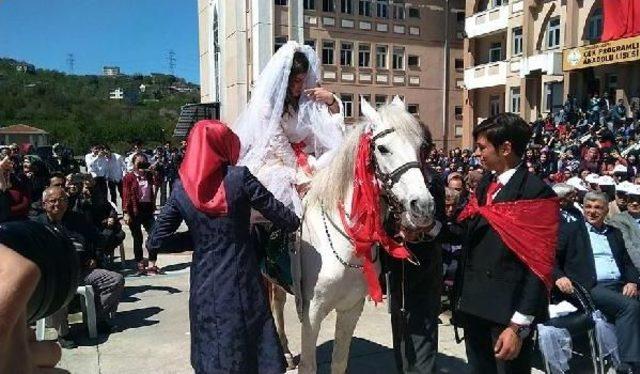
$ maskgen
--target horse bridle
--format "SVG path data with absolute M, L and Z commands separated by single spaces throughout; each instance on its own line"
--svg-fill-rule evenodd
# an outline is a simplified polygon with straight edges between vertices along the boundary
M 407 171 L 416 168 L 421 170 L 421 164 L 416 161 L 407 162 L 396 169 L 389 173 L 385 173 L 380 170 L 378 165 L 374 156 L 376 145 L 376 141 L 396 131 L 395 129 L 391 128 L 382 131 L 372 137 L 371 148 L 372 161 L 374 165 L 376 178 L 381 182 L 382 188 L 384 195 L 388 201 L 390 209 L 392 214 L 397 215 L 403 212 L 404 210 L 403 206 L 392 191 L 393 187 Z

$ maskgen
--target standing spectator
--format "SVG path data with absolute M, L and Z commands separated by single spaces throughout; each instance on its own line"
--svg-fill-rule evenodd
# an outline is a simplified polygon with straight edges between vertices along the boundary
M 166 173 L 168 161 L 167 156 L 163 147 L 157 147 L 154 151 L 151 164 L 151 170 L 153 171 L 154 177 L 155 194 L 160 196 L 160 206 L 164 206 L 166 202 L 167 194 L 167 186 Z
M 133 171 L 134 165 L 133 159 L 137 154 L 144 153 L 143 147 L 143 143 L 141 140 L 137 139 L 132 141 L 132 144 L 131 149 L 124 161 L 126 170 L 127 173 Z
M 158 274 L 158 269 L 156 265 L 157 254 L 149 252 L 148 267 L 143 258 L 143 235 L 141 229 L 143 225 L 148 235 L 153 228 L 154 223 L 155 199 L 153 184 L 153 175 L 149 169 L 151 165 L 143 154 L 139 153 L 132 158 L 133 166 L 133 171 L 127 173 L 123 179 L 123 202 L 122 206 L 124 217 L 124 222 L 129 226 L 133 240 L 135 261 L 137 262 L 138 273 L 141 275 L 147 274 L 152 275 Z
M 116 194 L 119 193 L 122 200 L 122 180 L 125 168 L 124 162 L 121 155 L 111 152 L 111 150 L 107 145 L 105 148 L 105 156 L 108 161 L 108 165 L 107 180 L 110 199 L 113 203 L 113 204 L 117 206 L 117 198 Z
M 103 146 L 98 144 L 91 147 L 91 152 L 85 156 L 85 161 L 87 169 L 94 179 L 96 184 L 96 193 L 100 195 L 101 198 L 107 199 L 107 177 L 109 170 L 109 163 Z
M 169 187 L 169 194 L 170 196 L 173 190 L 173 185 L 176 179 L 178 179 L 178 171 L 182 162 L 183 153 L 180 149 L 172 148 L 169 154 L 167 172 L 167 179 Z

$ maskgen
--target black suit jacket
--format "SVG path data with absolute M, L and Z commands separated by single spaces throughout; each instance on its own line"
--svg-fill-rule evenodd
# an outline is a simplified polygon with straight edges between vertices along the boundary
M 535 316 L 538 320 L 546 318 L 548 301 L 546 288 L 541 280 L 507 247 L 485 219 L 479 215 L 467 220 L 467 235 L 464 246 L 462 284 L 457 305 L 459 311 L 503 325 L 508 325 L 515 311 L 522 314 Z M 555 197 L 554 191 L 538 177 L 528 172 L 524 167 L 520 165 L 510 180 L 496 195 L 493 202 L 500 202 Z M 486 202 L 486 193 L 493 176 L 487 172 L 476 189 L 479 204 L 483 206 Z
M 587 227 L 583 218 L 579 217 L 570 220 L 561 222 L 556 257 L 556 265 L 554 269 L 554 281 L 565 276 L 589 289 L 595 286 L 597 281 L 594 256 Z M 633 264 L 625 247 L 622 233 L 614 227 L 607 225 L 606 235 L 614 258 L 622 277 L 621 280 L 626 283 L 639 283 L 640 274 Z

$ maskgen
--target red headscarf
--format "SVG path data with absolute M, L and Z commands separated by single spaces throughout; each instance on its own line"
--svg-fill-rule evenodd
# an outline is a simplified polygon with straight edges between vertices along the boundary
M 179 173 L 184 188 L 191 201 L 197 209 L 208 215 L 216 216 L 227 215 L 228 209 L 223 181 L 226 165 L 235 165 L 238 160 L 240 149 L 240 141 L 236 134 L 223 123 L 215 120 L 203 120 L 196 123 L 191 130 L 188 139 L 186 152 Z

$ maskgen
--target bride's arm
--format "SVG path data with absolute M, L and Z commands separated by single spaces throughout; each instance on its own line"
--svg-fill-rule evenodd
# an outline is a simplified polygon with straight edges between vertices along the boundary
M 326 89 L 322 87 L 318 87 L 314 88 L 308 89 L 304 92 L 312 99 L 319 102 L 323 102 L 327 105 L 329 110 L 332 114 L 336 114 L 341 113 L 342 106 L 340 101 L 336 95 Z

